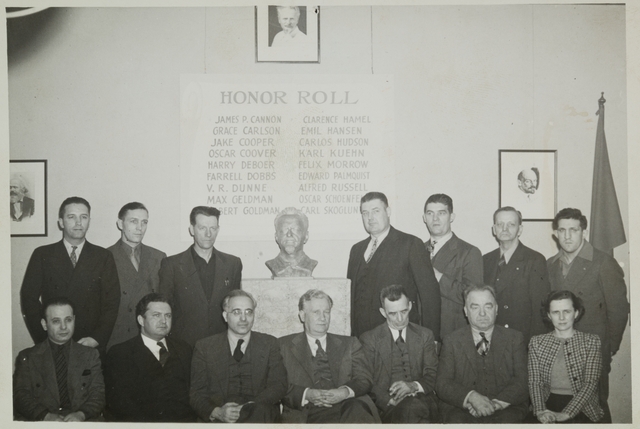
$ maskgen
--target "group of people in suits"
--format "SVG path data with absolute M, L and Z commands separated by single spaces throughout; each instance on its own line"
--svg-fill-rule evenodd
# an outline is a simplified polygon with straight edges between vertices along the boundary
M 363 225 L 370 237 L 351 247 L 347 276 L 351 281 L 352 338 L 327 335 L 333 301 L 319 290 L 300 298 L 299 315 L 306 333 L 274 340 L 251 330 L 256 301 L 241 290 L 242 262 L 238 257 L 218 251 L 214 246 L 219 229 L 220 210 L 200 205 L 191 211 L 189 231 L 195 241 L 186 251 L 170 257 L 142 243 L 150 214 L 142 203 L 129 203 L 119 211 L 117 224 L 122 238 L 107 250 L 86 241 L 91 207 L 85 199 L 71 196 L 60 205 L 58 224 L 64 236 L 60 242 L 37 248 L 30 259 L 20 293 L 23 316 L 36 347 L 52 343 L 47 323 L 47 304 L 61 298 L 70 302 L 73 319 L 69 342 L 98 350 L 107 383 L 106 419 L 132 421 L 265 421 L 281 418 L 275 403 L 283 402 L 282 418 L 288 421 L 374 422 L 449 421 L 462 421 L 441 407 L 444 400 L 435 382 L 439 355 L 455 353 L 454 361 L 465 360 L 453 345 L 463 337 L 476 348 L 481 337 L 458 333 L 473 328 L 469 299 L 490 294 L 495 308 L 492 333 L 481 338 L 488 343 L 486 357 L 501 349 L 501 338 L 521 334 L 526 379 L 526 346 L 534 336 L 548 333 L 539 307 L 551 291 L 568 290 L 585 303 L 574 323 L 579 331 L 596 335 L 602 348 L 598 393 L 604 421 L 610 419 L 607 403 L 610 363 L 621 342 L 629 310 L 622 270 L 614 259 L 585 241 L 586 219 L 577 209 L 561 209 L 552 224 L 560 252 L 548 261 L 518 240 L 523 230 L 522 217 L 514 207 L 503 207 L 494 212 L 493 229 L 499 248 L 483 256 L 476 247 L 458 238 L 450 229 L 455 216 L 451 198 L 443 194 L 432 194 L 425 204 L 423 218 L 431 238 L 425 242 L 390 226 L 391 209 L 384 193 L 370 192 L 362 197 L 360 206 Z M 475 419 L 495 414 L 514 417 L 516 403 L 490 397 L 497 413 L 486 414 L 489 405 L 475 395 L 461 399 L 448 402 Z M 136 382 L 131 372 L 118 373 L 118 360 L 136 362 L 135 368 L 155 374 L 159 379 Z M 120 390 L 135 392 L 137 388 L 157 392 L 146 404 L 130 400 Z M 31 420 L 43 415 L 18 413 Z M 389 352 L 386 358 L 376 355 L 382 350 Z M 521 349 L 513 346 L 513 355 L 520 355 Z M 499 387 L 493 381 L 487 393 Z M 169 386 L 172 393 L 161 393 Z

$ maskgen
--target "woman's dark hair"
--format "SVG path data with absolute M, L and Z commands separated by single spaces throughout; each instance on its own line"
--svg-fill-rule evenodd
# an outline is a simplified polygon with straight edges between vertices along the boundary
M 571 299 L 573 307 L 577 312 L 578 310 L 578 315 L 574 322 L 576 323 L 584 316 L 585 310 L 582 300 L 570 291 L 566 290 L 562 290 L 558 291 L 553 291 L 548 294 L 546 298 L 542 303 L 541 308 L 541 315 L 545 323 L 553 327 L 553 325 L 548 315 L 550 311 L 550 305 L 552 301 L 556 301 L 566 299 Z

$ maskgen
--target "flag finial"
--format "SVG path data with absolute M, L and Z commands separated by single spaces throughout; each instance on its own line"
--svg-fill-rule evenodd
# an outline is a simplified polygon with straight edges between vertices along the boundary
M 599 110 L 604 108 L 604 104 L 606 101 L 606 99 L 604 97 L 604 92 L 601 92 L 601 96 L 599 100 L 598 99 L 599 105 L 599 109 L 595 114 L 598 116 L 600 112 L 601 111 Z

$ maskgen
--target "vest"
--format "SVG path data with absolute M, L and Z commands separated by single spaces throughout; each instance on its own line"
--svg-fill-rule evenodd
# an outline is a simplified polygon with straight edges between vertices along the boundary
M 327 356 L 325 351 L 325 355 L 321 357 L 317 355 L 312 360 L 314 388 L 319 389 L 330 389 L 334 388 L 334 384 L 332 379 L 332 375 Z
M 251 343 L 250 341 L 244 355 L 240 362 L 237 362 L 233 357 L 230 349 L 227 357 L 229 380 L 229 385 L 228 392 L 229 398 L 226 402 L 234 401 L 236 397 L 235 402 L 242 403 L 253 400 L 255 396 L 253 392 L 252 379 L 251 352 Z
M 488 397 L 494 397 L 498 392 L 496 381 L 496 375 L 494 369 L 493 359 L 494 355 L 490 349 L 486 356 L 483 357 L 479 354 L 475 352 L 474 365 L 477 374 L 476 383 L 473 389 L 479 393 Z
M 391 382 L 400 381 L 411 381 L 411 371 L 409 355 L 407 346 L 404 342 L 399 345 L 394 342 L 392 346 L 392 365 Z

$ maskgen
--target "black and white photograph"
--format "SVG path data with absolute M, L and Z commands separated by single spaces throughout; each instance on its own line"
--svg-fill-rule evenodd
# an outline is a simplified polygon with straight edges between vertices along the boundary
M 9 188 L 11 231 L 11 236 L 47 236 L 47 160 L 10 160 L 10 184 Z
M 319 28 L 320 22 L 320 6 L 313 6 L 270 5 L 266 6 L 256 6 L 256 56 L 257 62 L 319 62 L 320 48 Z
M 556 211 L 556 181 L 557 173 L 556 158 L 557 152 L 552 150 L 543 151 L 535 150 L 499 150 L 500 184 L 499 190 L 500 196 L 498 207 L 509 206 L 518 207 L 525 221 L 552 221 Z
M 4 319 L 0 426 L 18 428 L 31 421 L 129 423 L 258 423 L 267 428 L 280 424 L 497 424 L 560 423 L 637 424 L 638 367 L 632 351 L 638 333 L 634 288 L 640 277 L 636 246 L 640 208 L 633 197 L 634 183 L 640 183 L 639 121 L 640 15 L 635 4 L 593 2 L 438 4 L 426 1 L 283 3 L 215 0 L 152 5 L 146 1 L 65 5 L 42 0 L 29 7 L 4 8 L 6 55 L 0 57 L 5 109 L 0 118 L 5 135 L 0 154 L 9 188 L 9 216 L 0 222 Z

